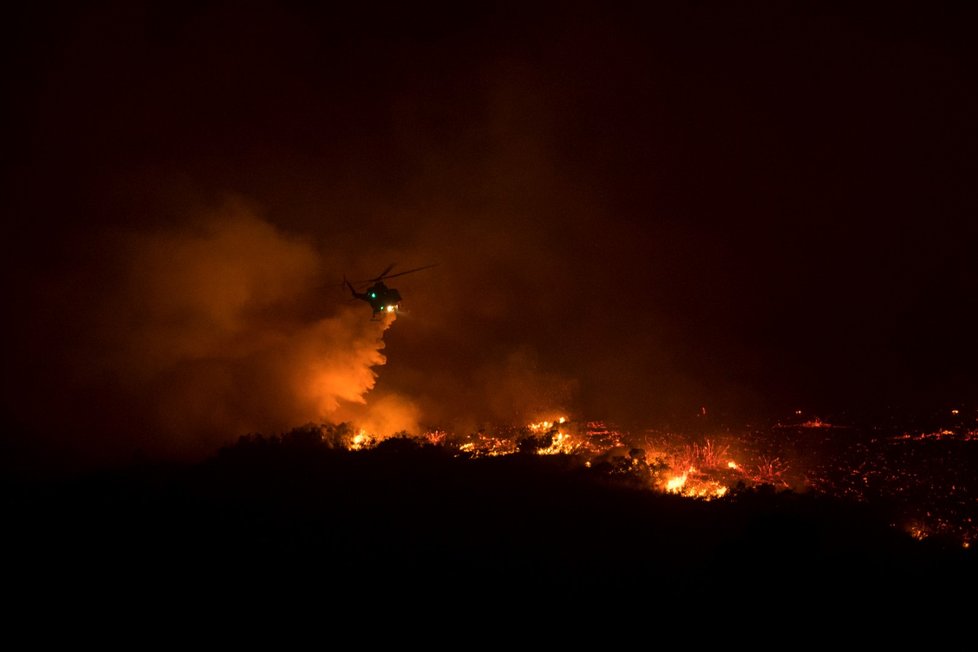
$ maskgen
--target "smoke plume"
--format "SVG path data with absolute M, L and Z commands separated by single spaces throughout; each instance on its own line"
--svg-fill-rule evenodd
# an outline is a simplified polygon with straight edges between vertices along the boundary
M 370 411 L 363 406 L 377 378 L 376 367 L 385 364 L 383 335 L 395 317 L 372 322 L 365 307 L 345 300 L 324 282 L 324 259 L 312 242 L 280 231 L 238 203 L 182 226 L 101 237 L 93 247 L 107 263 L 99 289 L 67 315 L 76 325 L 74 337 L 62 343 L 65 361 L 44 382 L 55 390 L 46 396 L 47 408 L 33 418 L 55 420 L 60 430 L 116 439 L 118 451 L 137 450 L 153 455 L 182 455 L 207 451 L 239 435 L 254 432 L 278 432 L 304 423 L 334 420 L 338 415 L 370 421 Z M 402 429 L 417 422 L 409 415 L 381 425 Z M 389 407 L 406 404 L 388 396 L 381 402 Z M 57 283 L 70 286 L 70 275 Z

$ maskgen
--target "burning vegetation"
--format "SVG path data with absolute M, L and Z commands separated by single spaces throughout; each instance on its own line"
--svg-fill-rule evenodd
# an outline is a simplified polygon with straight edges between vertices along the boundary
M 432 430 L 415 437 L 403 432 L 398 437 L 414 440 L 417 444 L 441 446 L 457 457 L 470 459 L 525 454 L 544 456 L 566 456 L 593 473 L 603 473 L 655 491 L 706 500 L 724 497 L 732 490 L 768 484 L 784 489 L 792 487 L 784 477 L 789 467 L 778 458 L 759 458 L 751 463 L 741 463 L 736 460 L 730 444 L 718 444 L 707 438 L 703 443 L 649 430 L 637 436 L 614 429 L 599 421 L 574 422 L 563 416 L 552 420 L 544 420 L 521 427 L 502 427 L 489 431 L 483 430 L 461 436 L 441 430 Z M 383 439 L 346 424 L 318 426 L 321 440 L 331 447 L 356 451 L 376 446 Z
M 464 460 L 513 456 L 560 456 L 572 467 L 596 477 L 604 477 L 653 492 L 706 501 L 728 499 L 749 490 L 807 492 L 881 507 L 893 516 L 891 525 L 920 540 L 936 537 L 968 548 L 978 536 L 978 486 L 969 470 L 978 467 L 978 429 L 955 409 L 944 423 L 911 430 L 868 426 L 837 426 L 816 417 L 760 428 L 746 428 L 740 431 L 723 430 L 709 435 L 649 429 L 636 432 L 619 429 L 600 421 L 573 420 L 560 416 L 517 427 L 504 426 L 463 434 L 431 429 L 415 436 L 404 431 L 392 437 L 413 446 L 432 447 Z M 303 435 L 336 450 L 366 451 L 389 439 L 345 423 L 306 427 Z M 241 438 L 246 443 L 262 436 Z

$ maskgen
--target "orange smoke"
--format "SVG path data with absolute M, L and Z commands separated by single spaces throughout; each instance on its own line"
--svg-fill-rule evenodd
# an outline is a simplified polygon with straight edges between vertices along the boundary
M 366 431 L 378 440 L 382 440 L 403 432 L 418 435 L 423 432 L 419 422 L 421 415 L 420 409 L 415 402 L 401 395 L 384 392 L 370 395 L 369 400 L 356 404 L 351 402 L 341 406 L 333 416 L 335 420 L 353 423 L 358 429 Z
M 68 386 L 51 397 L 51 412 L 59 413 L 61 427 L 99 434 L 99 446 L 173 455 L 199 454 L 250 432 L 279 432 L 305 423 L 329 421 L 344 405 L 361 403 L 377 381 L 374 368 L 385 363 L 382 336 L 395 317 L 373 322 L 366 306 L 348 303 L 339 291 L 324 287 L 324 259 L 311 242 L 286 234 L 242 206 L 234 205 L 187 226 L 150 233 L 127 234 L 101 241 L 105 257 L 114 261 L 113 273 L 75 319 L 75 339 L 69 350 L 63 374 L 51 379 L 52 387 Z M 78 409 L 68 401 L 58 406 L 59 396 L 96 396 L 97 400 Z

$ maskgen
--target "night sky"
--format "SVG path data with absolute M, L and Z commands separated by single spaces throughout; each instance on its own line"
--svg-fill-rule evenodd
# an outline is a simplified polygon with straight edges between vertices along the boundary
M 731 423 L 795 410 L 848 414 L 971 403 L 978 397 L 978 51 L 974 39 L 978 13 L 970 3 L 759 2 L 350 4 L 284 2 L 36 3 L 8 15 L 4 41 L 3 252 L 5 357 L 2 413 L 8 452 L 99 461 L 132 455 L 197 456 L 250 431 L 273 432 L 306 423 L 361 418 L 388 430 L 524 422 L 549 413 L 644 424 L 677 423 L 706 411 Z M 390 283 L 404 295 L 403 312 L 386 331 L 339 286 L 344 276 L 368 279 L 394 261 L 400 269 L 438 264 Z

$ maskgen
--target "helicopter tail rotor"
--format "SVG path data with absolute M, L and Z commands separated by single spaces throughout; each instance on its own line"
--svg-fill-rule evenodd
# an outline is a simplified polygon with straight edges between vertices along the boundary
M 360 297 L 353 285 L 348 279 L 344 276 L 343 282 L 350 291 L 353 299 L 361 298 Z

